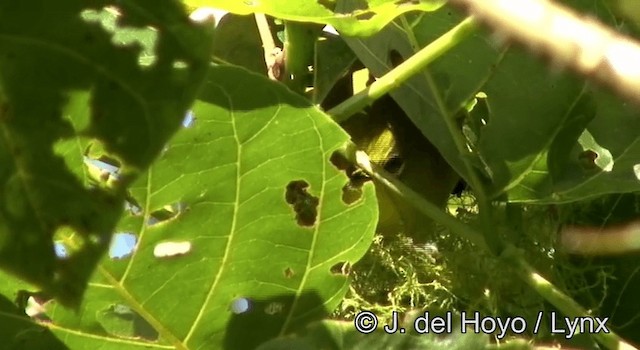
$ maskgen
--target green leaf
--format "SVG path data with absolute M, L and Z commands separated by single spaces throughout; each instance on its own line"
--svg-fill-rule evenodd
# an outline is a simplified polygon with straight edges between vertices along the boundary
M 461 157 L 445 121 L 452 118 L 476 92 L 490 73 L 492 68 L 500 59 L 500 52 L 490 45 L 490 41 L 480 32 L 468 38 L 431 64 L 428 68 L 389 93 L 416 126 L 442 154 L 450 165 L 465 178 L 467 172 Z M 405 22 L 414 24 L 406 29 L 401 20 L 394 21 L 377 34 L 367 38 L 343 37 L 347 43 L 374 76 L 379 77 L 391 71 L 394 66 L 392 57 L 397 55 L 406 59 L 457 24 L 464 18 L 445 6 L 434 12 L 417 17 L 408 15 Z
M 46 314 L 52 318 L 51 330 L 71 348 L 97 337 L 108 346 L 192 349 L 248 349 L 276 336 L 289 333 L 308 321 L 325 317 L 342 299 L 348 287 L 348 279 L 340 270 L 356 262 L 365 252 L 371 242 L 378 215 L 373 185 L 365 185 L 359 200 L 351 204 L 342 202 L 342 190 L 349 179 L 329 161 L 334 151 L 342 147 L 349 137 L 328 116 L 279 84 L 240 68 L 214 67 L 192 111 L 195 116 L 194 124 L 178 132 L 149 171 L 132 185 L 130 198 L 141 209 L 141 214 L 127 213 L 116 230 L 134 234 L 138 242 L 133 252 L 113 252 L 102 261 L 92 280 L 78 318 L 74 312 L 52 305 Z M 134 324 L 139 315 L 158 333 L 145 331 Z M 251 329 L 251 337 L 246 336 L 247 329 Z
M 296 21 L 318 23 L 331 25 L 344 35 L 363 36 L 368 36 L 380 30 L 388 23 L 396 17 L 410 11 L 434 11 L 446 2 L 442 0 L 369 0 L 363 1 L 341 0 L 319 0 L 315 1 L 301 0 L 257 0 L 235 1 L 209 0 L 183 0 L 186 5 L 193 7 L 199 7 L 204 6 L 222 9 L 234 13 L 243 15 L 254 13 L 264 13 L 280 19 Z M 342 11 L 336 10 L 336 4 L 349 3 L 354 5 L 350 11 Z
M 637 153 L 637 113 L 609 94 L 589 88 L 572 74 L 553 72 L 544 61 L 518 48 L 497 50 L 492 47 L 491 39 L 481 32 L 461 43 L 434 62 L 426 71 L 414 77 L 390 93 L 411 119 L 459 173 L 466 177 L 465 161 L 470 161 L 486 180 L 489 194 L 493 197 L 515 202 L 567 202 L 608 193 L 635 191 L 640 188 L 639 163 L 633 155 Z M 410 32 L 401 20 L 394 22 L 379 33 L 369 38 L 344 38 L 357 55 L 377 77 L 392 69 L 390 53 L 396 51 L 406 58 L 460 20 L 444 6 L 437 12 L 425 14 L 415 21 Z M 478 91 L 486 94 L 462 122 L 466 141 L 474 151 L 462 158 L 445 123 L 445 118 L 453 118 Z M 583 159 L 592 152 L 597 159 L 590 165 Z
M 331 35 L 324 39 L 317 41 L 315 47 L 314 78 L 313 102 L 320 105 L 328 96 L 333 87 L 337 84 L 339 80 L 345 76 L 356 60 L 355 55 L 339 36 Z M 347 88 L 339 91 L 347 95 L 352 92 L 352 88 L 350 84 Z M 337 102 L 331 102 L 334 106 Z M 339 98 L 344 98 L 344 96 L 339 96 Z
M 571 202 L 604 194 L 636 191 L 640 189 L 640 180 L 637 155 L 639 150 L 637 130 L 640 126 L 636 111 L 617 97 L 586 84 L 572 73 L 553 71 L 547 63 L 529 53 L 511 48 L 481 89 L 488 96 L 484 99 L 487 109 L 474 118 L 485 118 L 485 125 L 474 131 L 478 140 L 476 146 L 485 174 L 491 181 L 489 186 L 492 197 L 501 197 L 513 202 L 546 203 Z M 606 2 L 599 1 L 581 8 L 599 15 L 604 22 L 616 21 L 607 9 Z M 624 25 L 618 25 L 620 31 L 628 30 Z
M 66 1 L 62 3 L 21 1 L 0 4 L 0 151 L 0 199 L 0 267 L 37 285 L 67 305 L 77 305 L 90 275 L 108 244 L 110 236 L 122 209 L 123 190 L 139 170 L 144 170 L 153 160 L 171 135 L 176 131 L 206 72 L 210 38 L 209 30 L 190 23 L 178 2 L 170 1 L 159 7 L 152 1 L 118 1 L 118 7 L 107 1 L 93 1 L 91 8 L 83 1 Z M 88 187 L 82 164 L 83 147 L 94 138 L 121 162 L 125 176 L 120 184 L 111 189 Z M 75 231 L 79 248 L 65 261 L 55 258 L 52 238 L 58 231 Z
M 216 28 L 215 35 L 215 44 L 213 50 L 214 56 L 232 64 L 238 65 L 260 74 L 266 74 L 267 70 L 264 58 L 264 54 L 262 44 L 254 16 L 241 16 L 229 13 L 223 16 Z

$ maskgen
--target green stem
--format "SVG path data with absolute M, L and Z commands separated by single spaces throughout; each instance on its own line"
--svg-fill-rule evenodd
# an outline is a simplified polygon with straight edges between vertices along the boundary
M 497 239 L 491 224 L 491 206 L 481 181 L 474 167 L 466 156 L 462 158 L 466 173 L 466 179 L 473 189 L 477 202 L 485 240 L 494 254 L 498 254 L 503 248 L 502 242 Z M 438 87 L 427 70 L 423 68 L 422 73 L 429 86 L 440 114 L 443 118 L 449 132 L 459 154 L 464 154 L 468 153 L 466 143 L 454 117 L 451 116 L 441 95 Z M 419 45 L 415 36 L 405 16 L 400 16 L 400 21 L 402 26 L 402 30 L 405 32 L 414 52 L 419 52 Z
M 318 25 L 306 23 L 287 21 L 285 24 L 285 41 L 284 45 L 285 65 L 285 76 L 283 80 L 289 87 L 292 90 L 298 93 L 303 94 L 307 85 L 307 79 L 310 75 L 308 68 L 313 63 L 315 44 L 321 29 Z
M 487 249 L 488 247 L 482 235 L 470 226 L 463 223 L 445 212 L 438 206 L 425 199 L 419 194 L 404 184 L 375 163 L 371 163 L 366 153 L 356 150 L 356 145 L 351 145 L 347 150 L 342 153 L 345 158 L 357 166 L 373 179 L 412 205 L 418 210 L 432 219 L 448 228 L 453 232 L 477 245 L 480 248 Z
M 369 87 L 328 111 L 335 121 L 339 123 L 344 121 L 390 91 L 399 86 L 411 77 L 419 72 L 429 64 L 453 47 L 469 35 L 473 33 L 477 27 L 475 21 L 471 18 L 467 18 L 459 24 L 408 59 L 397 67 L 374 82 Z
M 508 245 L 503 253 L 503 257 L 509 260 L 518 268 L 518 277 L 531 287 L 540 295 L 564 314 L 572 319 L 579 318 L 594 318 L 587 311 L 570 297 L 565 294 L 542 276 L 537 273 L 533 267 L 528 264 L 520 252 L 515 246 Z M 608 349 L 625 349 L 630 350 L 636 348 L 627 343 L 619 336 L 612 331 L 608 333 L 600 332 L 591 335 L 597 341 Z
M 496 242 L 494 231 L 491 228 L 490 222 L 491 216 L 491 207 L 486 195 L 483 185 L 468 157 L 463 157 L 463 162 L 466 172 L 466 179 L 473 190 L 477 203 L 482 225 L 485 241 L 492 250 L 494 254 L 501 251 L 501 242 Z M 427 69 L 423 69 L 422 73 L 431 91 L 438 110 L 443 118 L 446 126 L 459 154 L 467 154 L 467 149 L 466 142 L 458 126 L 455 119 L 448 110 L 445 102 L 436 83 Z M 406 18 L 406 15 L 401 15 L 400 20 L 402 29 L 406 34 L 414 53 L 419 52 L 420 46 L 409 23 Z
M 368 156 L 363 151 L 357 151 L 355 145 L 350 144 L 348 148 L 341 152 L 346 159 L 356 165 L 379 184 L 385 187 L 399 196 L 426 215 L 449 229 L 455 234 L 470 241 L 480 248 L 491 251 L 485 240 L 485 236 L 470 226 L 447 214 L 438 207 L 424 198 L 390 174 L 369 160 Z M 507 245 L 501 255 L 506 262 L 515 267 L 518 277 L 531 287 L 541 296 L 564 314 L 572 318 L 594 318 L 584 308 L 535 271 L 524 258 L 519 249 L 511 245 Z M 601 332 L 592 335 L 598 342 L 610 349 L 636 349 L 612 331 L 608 333 Z

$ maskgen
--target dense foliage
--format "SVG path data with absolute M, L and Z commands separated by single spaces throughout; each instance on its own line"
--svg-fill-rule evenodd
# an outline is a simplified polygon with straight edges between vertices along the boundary
M 565 67 L 548 52 L 542 58 L 536 47 L 510 41 L 510 33 L 489 22 L 485 29 L 447 1 L 252 0 L 248 1 L 179 0 L 4 1 L 0 6 L 0 349 L 370 349 L 533 348 L 542 346 L 596 349 L 639 345 L 640 307 L 634 297 L 640 286 L 638 255 L 640 199 L 640 121 L 637 104 Z M 638 37 L 637 14 L 626 1 L 564 1 L 584 19 L 591 15 L 622 36 Z M 449 331 L 416 335 L 414 321 L 425 316 L 453 320 Z M 365 311 L 377 315 L 378 329 L 366 335 L 355 328 Z M 476 312 L 488 332 L 461 327 L 462 318 Z M 398 322 L 406 331 L 385 334 L 383 326 Z M 585 328 L 579 334 L 568 333 L 577 320 Z M 202 5 L 221 10 L 203 17 Z M 491 328 L 491 324 L 510 321 L 510 327 Z

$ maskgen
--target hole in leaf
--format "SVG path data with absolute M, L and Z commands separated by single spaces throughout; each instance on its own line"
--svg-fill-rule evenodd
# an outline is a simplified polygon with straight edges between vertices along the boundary
M 187 210 L 189 208 L 185 204 L 181 203 L 175 203 L 170 205 L 167 205 L 160 209 L 152 212 L 149 219 L 147 223 L 149 226 L 153 225 L 169 220 L 176 218 L 180 214 Z
M 184 126 L 182 127 L 188 128 L 192 127 L 196 120 L 195 115 L 190 109 L 186 114 L 182 124 Z
M 352 182 L 354 181 L 350 181 L 342 187 L 342 199 L 344 203 L 349 205 L 354 203 L 358 201 L 362 196 L 362 185 L 357 186 Z
M 352 167 L 351 163 L 337 151 L 334 151 L 330 157 L 330 161 L 337 169 L 341 171 L 345 171 L 350 168 Z
M 51 321 L 49 317 L 46 315 L 47 309 L 54 300 L 41 292 L 31 292 L 24 290 L 19 290 L 16 295 L 15 303 L 19 309 L 24 310 L 25 314 L 34 319 L 41 321 Z
M 283 312 L 284 308 L 284 304 L 279 302 L 270 302 L 265 308 L 265 313 L 269 315 L 274 315 Z
M 584 170 L 594 170 L 598 168 L 596 161 L 598 157 L 598 154 L 592 150 L 585 150 L 579 153 L 578 159 L 581 166 Z
M 295 275 L 294 270 L 289 267 L 287 267 L 284 271 L 284 276 L 287 278 L 291 278 Z
M 351 270 L 351 264 L 348 262 L 340 262 L 338 263 L 333 265 L 330 270 L 332 274 L 337 275 L 349 275 L 349 274 Z
M 240 314 L 245 313 L 249 311 L 251 306 L 249 299 L 240 297 L 242 298 L 237 298 L 232 301 L 231 306 L 231 311 L 236 314 Z
M 156 60 L 156 46 L 158 39 L 158 30 L 152 27 L 148 26 L 140 28 L 129 26 L 123 26 L 118 23 L 122 15 L 121 11 L 117 7 L 111 6 L 107 6 L 98 11 L 94 9 L 89 9 L 82 11 L 81 16 L 85 22 L 99 24 L 104 30 L 112 35 L 111 41 L 114 45 L 134 48 L 135 50 L 139 51 L 138 60 L 139 66 L 146 67 L 153 65 Z
M 640 180 L 640 164 L 636 164 L 633 166 L 633 170 L 635 175 L 638 180 Z
M 91 179 L 96 182 L 109 185 L 116 181 L 120 180 L 119 167 L 109 162 L 98 159 L 93 159 L 89 157 L 85 156 L 84 159 L 84 164 Z
M 157 331 L 145 320 L 137 313 L 128 306 L 120 304 L 114 304 L 109 307 L 104 309 L 97 313 L 96 318 L 106 332 L 114 336 L 131 339 L 134 338 L 141 338 L 153 341 L 157 340 L 159 335 Z
M 343 155 L 336 151 L 330 156 L 330 162 L 339 170 L 344 172 L 349 178 L 349 181 L 342 187 L 342 199 L 344 203 L 349 205 L 358 201 L 362 196 L 362 188 L 363 184 L 371 179 L 368 176 L 351 164 Z
M 63 242 L 57 241 L 55 242 L 54 243 L 54 251 L 57 257 L 61 259 L 65 259 L 69 257 L 69 254 L 66 247 Z
M 67 259 L 77 252 L 83 249 L 88 240 L 85 237 L 79 234 L 73 229 L 67 226 L 59 226 L 53 235 L 54 247 L 54 254 L 61 259 Z M 91 236 L 88 237 L 90 240 Z
M 125 202 L 125 210 L 129 211 L 130 214 L 136 216 L 142 214 L 142 209 L 133 198 L 128 198 Z
M 404 58 L 403 57 L 399 52 L 395 50 L 391 50 L 390 52 L 389 50 L 388 58 L 389 62 L 394 68 L 404 62 Z
M 112 238 L 111 244 L 109 250 L 109 257 L 115 259 L 122 259 L 127 257 L 131 255 L 134 251 L 136 247 L 137 240 L 137 236 L 132 233 L 121 232 L 123 233 L 115 233 Z
M 154 248 L 154 256 L 158 258 L 169 257 L 177 256 L 186 254 L 190 251 L 192 247 L 191 242 L 187 241 L 182 241 L 180 242 L 164 242 L 156 244 Z
M 187 66 L 189 66 L 187 62 L 181 60 L 177 60 L 173 62 L 173 68 L 176 69 L 184 69 L 189 67 Z
M 302 226 L 313 226 L 316 220 L 317 214 L 317 206 L 319 205 L 319 201 L 318 197 L 313 196 L 307 192 L 309 185 L 305 180 L 298 180 L 296 181 L 291 181 L 287 186 L 285 196 L 286 202 L 292 206 L 296 214 L 297 223 Z

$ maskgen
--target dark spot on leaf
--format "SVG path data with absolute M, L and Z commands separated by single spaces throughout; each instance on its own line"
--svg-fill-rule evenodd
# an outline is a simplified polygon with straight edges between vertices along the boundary
M 581 166 L 584 170 L 593 170 L 598 168 L 597 164 L 595 162 L 598 157 L 598 154 L 592 150 L 585 150 L 579 154 L 578 159 Z
M 152 341 L 158 340 L 159 333 L 142 317 L 128 306 L 121 304 L 114 304 L 99 312 L 97 316 L 97 320 L 107 333 L 111 334 L 118 337 L 131 338 L 141 338 Z
M 293 270 L 289 267 L 287 267 L 284 271 L 284 276 L 287 278 L 292 278 L 295 274 Z
M 319 198 L 311 195 L 307 191 L 309 184 L 303 180 L 296 180 L 289 183 L 286 188 L 285 198 L 286 202 L 292 206 L 296 214 L 297 223 L 302 226 L 313 226 L 316 220 L 317 214 L 317 207 L 319 204 Z
M 333 265 L 330 270 L 332 274 L 337 275 L 349 275 L 349 274 L 351 270 L 351 264 L 348 262 L 340 262 L 338 263 Z
M 317 0 L 318 4 L 319 4 L 324 7 L 328 10 L 333 12 L 336 4 L 336 1 L 334 0 Z
M 404 62 L 404 58 L 403 57 L 399 52 L 395 50 L 391 50 L 388 55 L 388 58 L 389 62 L 394 68 Z
M 356 15 L 356 19 L 361 20 L 367 20 L 371 19 L 374 15 L 374 13 L 372 12 L 365 12 Z
M 398 0 L 393 3 L 399 7 L 410 5 L 417 5 L 421 2 L 418 0 Z
M 153 225 L 169 220 L 173 219 L 185 212 L 188 211 L 188 207 L 183 203 L 173 203 L 175 204 L 168 205 L 158 210 L 152 212 L 148 221 L 147 225 Z

